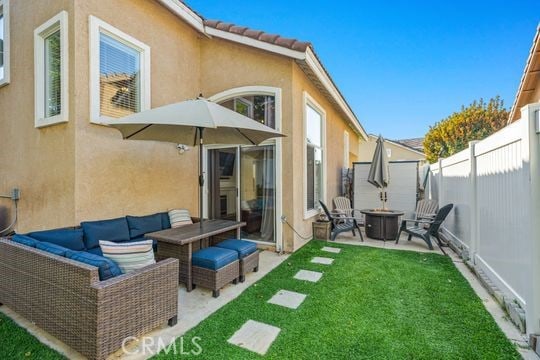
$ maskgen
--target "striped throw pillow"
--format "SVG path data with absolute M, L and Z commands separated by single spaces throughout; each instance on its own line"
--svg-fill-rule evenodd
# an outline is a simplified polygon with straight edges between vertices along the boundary
M 119 266 L 123 273 L 128 273 L 155 263 L 155 260 L 153 250 L 153 240 L 148 240 L 125 243 L 113 242 L 100 240 L 99 244 L 102 250 L 103 256 L 115 262 Z
M 191 219 L 189 211 L 186 209 L 174 209 L 176 210 L 171 210 L 168 212 L 171 225 L 171 228 L 175 228 L 191 224 L 193 223 Z

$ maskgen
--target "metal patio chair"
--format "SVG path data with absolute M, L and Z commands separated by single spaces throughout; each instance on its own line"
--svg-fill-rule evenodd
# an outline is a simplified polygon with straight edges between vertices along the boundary
M 433 219 L 402 219 L 401 225 L 396 240 L 396 244 L 398 243 L 402 230 L 410 235 L 408 237 L 409 242 L 413 236 L 419 237 L 423 239 L 431 250 L 433 250 L 431 239 L 431 235 L 435 237 L 439 246 L 443 252 L 442 247 L 443 245 L 439 236 L 439 228 L 452 209 L 454 204 L 448 204 L 441 208 L 437 213 Z M 427 229 L 424 225 L 428 225 Z
M 355 230 L 358 230 L 361 240 L 364 241 L 361 231 L 356 218 L 347 216 L 343 216 L 343 213 L 330 212 L 325 204 L 321 200 L 319 202 L 325 213 L 331 223 L 331 239 L 333 242 L 339 233 L 345 232 L 352 231 L 354 237 L 356 235 Z

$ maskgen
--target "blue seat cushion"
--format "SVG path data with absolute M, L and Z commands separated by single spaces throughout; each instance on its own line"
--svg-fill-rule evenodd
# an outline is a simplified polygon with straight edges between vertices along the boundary
M 89 265 L 97 267 L 99 271 L 99 277 L 101 281 L 109 279 L 122 274 L 121 270 L 115 262 L 105 257 L 87 252 L 80 251 L 78 252 L 74 251 L 70 251 L 66 253 L 66 257 L 70 259 L 84 263 Z
M 36 248 L 56 255 L 64 257 L 66 254 L 66 252 L 71 252 L 73 251 L 69 249 L 55 244 L 43 241 L 40 241 L 36 242 Z
M 84 232 L 84 241 L 87 249 L 91 249 L 99 246 L 99 240 L 114 241 L 123 241 L 131 239 L 128 225 L 126 217 L 113 219 L 96 221 L 82 222 L 81 226 Z
M 85 245 L 83 239 L 83 233 L 82 229 L 55 229 L 53 230 L 49 230 L 32 232 L 27 235 L 39 241 L 47 242 L 61 246 L 68 249 L 76 251 L 80 251 L 85 249 Z
M 130 238 L 136 238 L 148 233 L 162 230 L 162 216 L 159 214 L 152 214 L 154 215 L 140 216 L 125 216 L 129 227 Z M 108 240 L 106 239 L 100 239 L 103 240 Z
M 167 229 L 171 228 L 170 218 L 168 212 L 161 212 L 163 213 L 159 213 L 161 217 L 162 229 Z
M 210 247 L 199 250 L 192 254 L 192 265 L 209 269 L 213 270 L 217 270 L 233 262 L 238 259 L 238 254 L 236 251 L 222 248 L 214 247 Z
M 17 234 L 12 237 L 12 241 L 21 244 L 31 247 L 36 247 L 36 244 L 38 241 L 28 236 L 19 234 Z
M 101 248 L 102 247 L 94 247 L 96 248 L 87 249 L 86 252 L 97 255 L 102 256 L 103 256 L 103 254 Z
M 243 258 L 253 253 L 257 250 L 257 246 L 254 242 L 238 239 L 227 239 L 214 246 L 218 247 L 233 250 L 237 252 L 239 256 L 239 258 Z

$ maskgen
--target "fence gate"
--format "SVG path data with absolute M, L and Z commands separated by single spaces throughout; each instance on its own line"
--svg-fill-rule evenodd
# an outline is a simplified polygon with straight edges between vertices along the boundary
M 389 174 L 390 182 L 387 191 L 388 200 L 387 205 L 388 209 L 410 212 L 414 211 L 416 207 L 417 193 L 419 184 L 418 171 L 418 161 L 391 161 L 389 164 Z M 372 209 L 381 207 L 380 195 L 380 190 L 371 184 L 367 182 L 369 171 L 371 164 L 370 162 L 353 162 L 354 176 L 353 182 L 354 190 L 353 200 L 355 209 Z

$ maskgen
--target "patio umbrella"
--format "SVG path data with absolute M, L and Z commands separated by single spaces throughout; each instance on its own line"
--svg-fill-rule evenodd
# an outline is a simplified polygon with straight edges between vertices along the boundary
M 203 218 L 203 193 L 204 179 L 202 171 L 203 149 L 203 144 L 249 144 L 256 145 L 268 139 L 285 136 L 279 132 L 252 119 L 212 102 L 199 98 L 168 105 L 136 113 L 125 117 L 107 121 L 104 123 L 117 129 L 121 132 L 124 139 L 135 140 L 148 140 L 168 142 L 179 144 L 187 144 L 193 141 L 194 145 L 199 144 L 199 215 L 201 226 Z
M 389 183 L 389 173 L 388 166 L 387 153 L 384 146 L 384 141 L 383 137 L 379 135 L 376 146 L 373 158 L 369 172 L 367 181 L 376 187 L 381 189 L 380 197 L 383 205 L 383 210 L 386 209 L 386 203 L 387 197 L 385 189 Z

